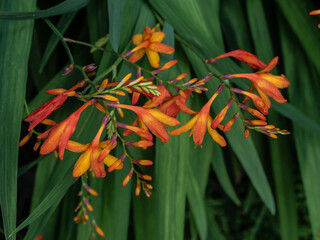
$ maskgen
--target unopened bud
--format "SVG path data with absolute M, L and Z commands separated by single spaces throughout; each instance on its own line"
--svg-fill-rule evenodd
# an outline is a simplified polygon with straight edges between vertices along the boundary
M 90 187 L 85 183 L 84 182 L 83 186 L 86 190 L 87 192 L 94 196 L 98 196 L 98 193 Z
M 75 65 L 72 64 L 68 65 L 65 69 L 63 74 L 62 75 L 64 76 L 68 74 L 73 70 L 74 66 Z
M 133 174 L 133 169 L 130 169 L 129 173 L 127 174 L 122 183 L 123 186 L 126 186 L 130 180 Z
M 139 181 L 138 180 L 136 184 L 135 194 L 137 197 L 140 193 L 141 189 L 141 182 Z
M 28 131 L 28 133 L 21 141 L 20 140 L 19 147 L 21 147 L 26 144 L 31 137 L 33 133 L 31 130 L 29 133 Z
M 94 63 L 90 63 L 92 64 L 87 65 L 82 68 L 85 72 L 90 72 L 94 71 L 97 67 Z

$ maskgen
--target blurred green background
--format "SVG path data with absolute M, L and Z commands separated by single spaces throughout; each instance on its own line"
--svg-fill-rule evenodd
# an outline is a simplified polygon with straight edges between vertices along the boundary
M 78 155 L 67 152 L 64 161 L 56 160 L 53 155 L 40 156 L 32 150 L 34 138 L 20 150 L 17 144 L 27 132 L 27 125 L 22 121 L 26 116 L 24 105 L 25 100 L 31 112 L 51 98 L 43 91 L 53 88 L 66 88 L 72 86 L 83 77 L 75 70 L 70 75 L 62 76 L 64 67 L 71 63 L 64 46 L 44 19 L 49 19 L 62 36 L 93 44 L 109 33 L 109 41 L 105 47 L 122 53 L 134 46 L 130 42 L 133 35 L 142 32 L 145 26 L 153 27 L 159 21 L 166 36 L 163 42 L 176 48 L 175 54 L 162 56 L 162 63 L 171 59 L 177 59 L 179 63 L 172 72 L 159 75 L 164 79 L 169 79 L 183 72 L 188 72 L 190 77 L 202 78 L 210 71 L 220 74 L 247 72 L 253 71 L 242 63 L 225 58 L 210 66 L 204 65 L 204 60 L 235 49 L 243 49 L 255 54 L 266 63 L 275 56 L 279 56 L 279 63 L 275 72 L 285 74 L 291 83 L 287 91 L 281 91 L 289 101 L 283 105 L 272 101 L 268 122 L 293 133 L 275 140 L 264 135 L 252 132 L 248 140 L 243 139 L 243 126 L 238 122 L 226 136 L 228 146 L 222 149 L 207 136 L 202 147 L 194 148 L 194 143 L 187 133 L 174 137 L 165 145 L 157 140 L 154 148 L 147 151 L 137 150 L 131 151 L 136 159 L 149 159 L 154 161 L 154 166 L 146 168 L 145 172 L 153 176 L 152 184 L 154 188 L 152 196 L 148 198 L 142 194 L 138 197 L 134 196 L 135 180 L 123 188 L 121 184 L 130 167 L 125 164 L 123 171 L 108 174 L 105 179 L 88 178 L 90 186 L 99 193 L 99 197 L 91 197 L 95 219 L 106 235 L 105 239 L 119 240 L 126 239 L 170 240 L 189 239 L 229 240 L 246 239 L 280 239 L 285 240 L 320 239 L 320 109 L 319 105 L 320 79 L 320 30 L 316 28 L 320 20 L 320 16 L 309 16 L 309 12 L 320 8 L 319 1 L 281 0 L 109 0 L 69 0 L 63 1 L 25 0 L 0 0 L 0 123 L 0 202 L 1 206 L 0 239 L 33 239 L 40 234 L 46 239 L 89 239 L 92 232 L 90 225 L 77 225 L 73 222 L 74 212 L 79 200 L 80 181 L 75 182 L 71 174 L 73 166 Z M 86 65 L 93 62 L 98 66 L 97 77 L 104 76 L 104 71 L 117 63 L 117 74 L 120 78 L 133 69 L 129 64 L 116 62 L 115 57 L 104 51 L 90 53 L 90 48 L 75 44 L 67 44 L 77 65 Z M 100 114 L 96 111 L 87 111 L 80 117 L 78 128 L 72 139 L 83 143 L 90 142 L 95 135 L 100 123 Z M 219 85 L 218 79 L 211 79 L 206 85 L 210 90 L 204 95 L 192 95 L 186 104 L 198 111 Z M 54 120 L 59 121 L 67 117 L 78 105 L 71 101 L 54 114 Z M 223 95 L 213 103 L 212 112 L 217 113 L 226 105 L 228 94 Z M 184 124 L 189 117 L 180 115 L 179 120 Z M 126 114 L 129 123 L 134 117 Z M 235 86 L 248 86 L 234 82 Z M 226 119 L 233 115 L 230 110 Z M 145 66 L 149 66 L 146 61 L 141 61 Z M 119 158 L 121 151 L 114 154 Z

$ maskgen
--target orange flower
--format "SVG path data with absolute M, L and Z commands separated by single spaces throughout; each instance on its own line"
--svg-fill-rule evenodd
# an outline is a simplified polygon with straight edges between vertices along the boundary
M 212 120 L 212 119 L 209 115 L 210 109 L 213 102 L 219 93 L 223 90 L 224 86 L 225 85 L 220 85 L 216 92 L 195 116 L 188 122 L 183 126 L 170 132 L 171 135 L 179 135 L 182 133 L 192 129 L 191 134 L 193 134 L 193 139 L 196 145 L 201 145 L 206 131 L 208 128 L 209 133 L 212 137 L 214 141 L 215 141 L 222 146 L 226 146 L 226 144 L 223 137 L 218 134 L 217 131 L 211 128 Z
M 186 91 L 180 91 L 178 95 L 173 96 L 164 103 L 158 108 L 158 110 L 171 117 L 172 117 L 176 118 L 180 111 L 181 111 L 187 114 L 196 114 L 196 112 L 192 110 L 185 104 L 190 95 L 192 91 L 189 89 L 184 90 Z
M 216 60 L 227 57 L 233 57 L 243 62 L 244 62 L 251 67 L 257 69 L 261 69 L 266 67 L 266 64 L 261 61 L 253 54 L 244 50 L 235 50 L 218 56 L 214 58 L 207 59 L 206 62 L 207 64 L 211 64 L 215 62 L 216 62 Z
M 116 145 L 115 139 L 102 142 L 99 142 L 102 133 L 108 120 L 108 117 L 105 117 L 101 126 L 98 132 L 93 140 L 90 144 L 81 144 L 73 141 L 69 141 L 66 148 L 71 151 L 76 152 L 84 152 L 78 159 L 74 167 L 73 173 L 73 177 L 78 177 L 83 174 L 91 167 L 97 177 L 105 177 L 106 173 L 104 168 L 104 164 L 110 167 L 110 166 L 119 159 L 109 154 L 109 153 Z M 122 169 L 123 165 L 121 163 L 116 169 Z
M 133 43 L 138 47 L 136 47 L 126 54 L 124 56 L 126 57 L 132 54 L 132 55 L 129 59 L 129 61 L 134 63 L 136 62 L 144 56 L 144 54 L 147 54 L 148 59 L 152 67 L 157 68 L 159 67 L 159 64 L 160 58 L 158 53 L 163 53 L 170 54 L 174 53 L 174 48 L 171 47 L 162 43 L 161 42 L 165 36 L 165 32 L 156 32 L 156 26 L 152 29 L 148 28 L 150 27 L 145 27 L 143 34 L 137 34 L 133 36 Z
M 39 139 L 46 139 L 40 149 L 40 154 L 47 154 L 56 151 L 58 151 L 60 159 L 62 160 L 64 156 L 64 152 L 67 145 L 68 141 L 74 132 L 80 116 L 83 110 L 93 103 L 93 100 L 91 100 L 86 103 L 66 119 L 61 122 L 48 130 L 37 137 Z
M 135 112 L 138 116 L 138 117 L 146 126 L 151 132 L 163 142 L 168 142 L 169 138 L 168 134 L 163 125 L 164 124 L 166 124 L 170 126 L 176 126 L 180 124 L 180 123 L 177 119 L 170 117 L 156 109 L 146 109 L 142 107 L 126 105 L 109 102 L 106 104 L 108 107 L 119 108 L 123 108 L 128 109 Z
M 30 127 L 29 125 L 28 131 L 30 131 L 35 127 L 41 122 L 48 117 L 51 113 L 57 109 L 62 106 L 62 105 L 66 100 L 69 96 L 73 96 L 75 95 L 75 91 L 73 91 L 77 88 L 82 87 L 86 84 L 86 81 L 80 81 L 80 82 L 68 90 L 64 89 L 53 89 L 46 91 L 46 93 L 51 94 L 59 94 L 58 96 L 50 100 L 45 103 L 40 107 L 29 115 L 24 121 L 29 122 L 30 122 Z
M 243 50 L 236 50 L 225 54 L 220 55 L 212 60 L 211 61 L 207 60 L 210 63 L 214 62 L 218 59 L 231 56 L 236 58 L 254 68 L 258 68 L 263 69 L 255 73 L 233 74 L 223 75 L 222 78 L 229 79 L 235 77 L 242 78 L 246 78 L 250 80 L 257 91 L 268 108 L 272 107 L 269 97 L 271 97 L 278 102 L 283 103 L 287 101 L 282 95 L 279 90 L 279 88 L 287 88 L 290 83 L 284 75 L 278 76 L 268 73 L 278 64 L 278 57 L 273 58 L 267 65 L 261 61 L 254 55 L 250 53 Z

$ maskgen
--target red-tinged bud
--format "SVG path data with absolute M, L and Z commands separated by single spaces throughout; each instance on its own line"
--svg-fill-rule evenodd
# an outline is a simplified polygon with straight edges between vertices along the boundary
M 206 62 L 204 63 L 208 64 L 212 64 L 216 62 L 217 61 L 213 58 L 210 58 L 204 61 Z
M 232 104 L 234 100 L 232 99 L 234 98 L 230 98 L 230 99 L 227 104 L 226 107 L 223 108 L 217 115 L 213 121 L 211 125 L 212 130 L 213 129 L 216 129 L 218 126 L 223 120 L 227 112 L 227 111 Z
M 320 13 L 320 9 L 318 10 L 314 10 L 309 13 L 309 15 L 319 15 Z
M 114 96 L 108 94 L 104 94 L 102 95 L 96 95 L 96 97 L 106 99 L 104 100 L 117 102 L 120 100 Z
M 21 141 L 20 140 L 19 147 L 21 147 L 26 144 L 31 137 L 33 133 L 31 130 L 29 133 L 28 131 L 28 133 Z
M 90 72 L 94 71 L 97 67 L 94 63 L 90 63 L 92 64 L 87 65 L 82 68 L 84 71 L 88 73 L 89 72 Z
M 132 177 L 133 173 L 133 169 L 130 169 L 129 173 L 127 174 L 122 183 L 123 186 L 126 186 Z
M 106 103 L 107 107 L 116 108 L 118 107 L 118 103 L 112 102 L 108 102 Z
M 183 84 L 182 83 L 183 86 L 187 86 L 191 85 L 199 80 L 197 79 L 199 78 L 194 78 L 190 80 Z
M 139 195 L 141 191 L 141 182 L 139 181 L 138 180 L 136 184 L 135 195 L 138 196 L 139 196 Z
M 206 82 L 212 78 L 213 74 L 211 73 L 209 73 L 204 77 L 203 82 Z
M 288 135 L 292 133 L 286 130 L 279 130 L 278 133 L 284 135 Z
M 109 80 L 110 79 L 104 79 L 100 86 L 100 89 L 105 89 L 107 87 Z
M 142 74 L 140 66 L 137 70 L 137 78 L 138 78 L 142 76 Z
M 79 203 L 74 211 L 77 212 L 80 208 L 82 205 L 80 201 Z M 80 193 L 79 191 L 78 195 L 79 197 L 79 193 Z M 81 195 L 80 194 L 80 196 L 81 196 Z
M 112 92 L 112 93 L 120 96 L 126 96 L 126 93 L 120 90 L 115 90 L 113 91 Z
M 68 90 L 60 88 L 58 89 L 50 89 L 44 92 L 51 95 L 59 95 L 68 91 Z
M 33 151 L 37 151 L 41 143 L 41 140 L 37 140 L 34 146 L 33 147 Z
M 83 186 L 87 192 L 94 196 L 98 196 L 98 193 L 90 187 L 85 183 L 84 182 Z
M 117 108 L 117 110 L 121 118 L 125 117 L 124 116 L 124 114 L 121 108 Z
M 86 210 L 87 209 L 82 209 L 83 213 L 83 214 L 85 221 L 88 221 L 89 220 L 89 216 Z
M 221 84 L 217 89 L 216 93 L 218 93 L 218 94 L 223 90 L 225 85 L 223 84 Z
M 132 73 L 127 74 L 119 83 L 118 86 L 122 86 L 123 85 L 129 80 L 132 75 Z
M 93 212 L 93 208 L 89 201 L 89 198 L 86 198 L 84 201 L 84 203 L 87 208 L 90 212 Z
M 264 126 L 256 126 L 255 128 L 263 130 L 270 130 L 275 129 L 275 126 L 273 125 L 268 125 Z
M 130 51 L 122 55 L 124 58 L 128 57 L 134 53 Z
M 225 125 L 223 129 L 223 132 L 229 131 L 234 123 L 238 118 L 239 117 L 239 113 L 236 113 Z
M 187 76 L 189 74 L 187 73 L 183 73 L 173 79 L 168 82 L 170 83 L 175 83 L 181 80 Z
M 44 119 L 41 123 L 48 126 L 52 126 L 56 125 L 56 122 L 52 120 L 48 119 Z
M 64 76 L 68 74 L 73 70 L 74 66 L 75 65 L 71 64 L 70 65 L 66 67 L 63 74 L 62 75 Z
M 147 181 L 151 181 L 152 179 L 152 177 L 148 175 L 143 175 L 145 174 L 138 173 L 139 178 L 143 179 Z
M 106 114 L 106 111 L 104 106 L 99 102 L 95 102 L 94 105 L 98 110 L 105 114 Z
M 97 225 L 95 221 L 93 219 L 92 224 L 93 226 L 98 235 L 104 238 L 105 236 L 105 235 L 101 228 Z
M 262 133 L 272 138 L 277 139 L 278 137 L 273 133 L 266 131 L 261 131 Z
M 239 104 L 240 108 L 241 108 L 249 112 L 250 113 L 254 116 L 260 119 L 261 120 L 265 121 L 266 119 L 266 118 L 263 114 L 258 111 L 247 106 L 242 104 Z
M 153 189 L 153 186 L 150 184 L 146 182 L 143 182 L 144 186 L 151 190 Z
M 224 75 L 222 75 L 221 78 L 225 80 L 229 80 L 229 79 L 233 78 L 233 76 L 228 74 Z
M 35 237 L 34 240 L 41 240 L 43 237 L 43 235 L 39 235 Z
M 152 70 L 152 74 L 157 74 L 170 68 L 175 65 L 178 61 L 176 60 L 172 60 L 166 63 L 160 68 L 153 71 Z
M 151 191 L 147 189 L 143 189 L 144 192 L 147 197 L 150 197 L 151 195 Z
M 248 128 L 245 126 L 244 136 L 247 140 L 248 138 L 250 133 Z
M 149 165 L 153 165 L 153 162 L 150 160 L 134 160 L 134 163 L 138 165 L 149 166 Z
M 192 87 L 189 87 L 188 89 L 199 94 L 203 93 L 202 92 L 200 89 Z
M 124 143 L 128 146 L 137 147 L 141 147 L 141 148 L 153 146 L 153 142 L 151 141 L 140 141 L 136 142 L 126 142 Z
M 246 119 L 243 121 L 247 124 L 252 125 L 260 125 L 264 126 L 267 125 L 267 122 L 260 120 L 250 120 Z
M 123 155 L 108 168 L 108 172 L 112 172 L 113 171 L 122 163 L 123 163 L 124 160 L 126 156 L 126 154 L 121 154 Z
M 79 212 L 73 219 L 73 220 L 77 225 L 80 221 L 81 213 Z

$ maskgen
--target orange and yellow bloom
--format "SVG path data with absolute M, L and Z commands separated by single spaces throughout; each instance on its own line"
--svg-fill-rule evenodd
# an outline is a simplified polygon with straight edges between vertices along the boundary
M 56 151 L 58 151 L 60 159 L 62 160 L 63 159 L 65 150 L 68 142 L 75 130 L 80 116 L 83 110 L 85 109 L 95 101 L 91 100 L 90 100 L 81 107 L 67 118 L 58 124 L 57 124 L 45 132 L 38 136 L 38 139 L 44 139 L 46 138 L 45 142 L 43 143 L 40 149 L 40 154 L 47 154 Z
M 147 109 L 142 107 L 126 105 L 122 104 L 112 103 L 110 102 L 106 104 L 108 107 L 119 108 L 124 108 L 133 111 L 137 114 L 140 121 L 141 122 L 157 137 L 163 142 L 168 142 L 169 138 L 168 134 L 163 125 L 164 124 L 171 126 L 176 126 L 180 124 L 180 123 L 177 119 L 170 117 L 167 115 L 161 112 L 157 109 Z
M 124 55 L 127 56 L 131 55 L 129 59 L 129 61 L 134 63 L 141 59 L 145 54 L 146 54 L 150 63 L 152 67 L 157 68 L 159 67 L 159 62 L 160 60 L 159 53 L 163 53 L 170 54 L 174 53 L 174 48 L 171 47 L 165 44 L 161 43 L 164 37 L 165 37 L 165 33 L 156 31 L 156 27 L 150 29 L 150 27 L 145 27 L 143 34 L 137 34 L 133 36 L 133 43 L 137 46 L 128 53 Z
M 213 102 L 219 93 L 223 90 L 224 86 L 225 85 L 221 85 L 217 90 L 215 93 L 209 100 L 196 115 L 183 126 L 170 132 L 171 135 L 180 135 L 180 134 L 192 129 L 191 134 L 193 134 L 193 139 L 195 144 L 197 145 L 201 145 L 206 131 L 208 130 L 209 134 L 212 136 L 213 140 L 217 142 L 218 144 L 222 146 L 226 146 L 226 143 L 224 139 L 216 130 L 211 128 L 212 120 L 210 116 L 209 115 L 210 109 Z
M 73 96 L 77 93 L 74 90 L 80 87 L 81 87 L 85 86 L 86 82 L 87 81 L 80 81 L 80 82 L 68 90 L 64 89 L 53 89 L 46 91 L 46 93 L 51 94 L 59 94 L 58 96 L 50 100 L 45 103 L 39 108 L 30 114 L 29 113 L 28 117 L 23 121 L 30 122 L 30 127 L 29 125 L 28 131 L 32 130 L 35 127 L 45 119 L 54 111 L 63 105 L 63 104 L 69 96 Z
M 81 144 L 73 141 L 69 141 L 66 147 L 69 150 L 75 152 L 83 152 L 81 156 L 78 159 L 74 167 L 73 173 L 73 177 L 78 177 L 82 175 L 91 167 L 93 171 L 97 177 L 105 177 L 106 173 L 104 168 L 104 164 L 110 167 L 113 164 L 119 159 L 109 154 L 110 151 L 117 146 L 115 139 L 107 140 L 100 143 L 100 138 L 103 131 L 108 120 L 108 117 L 105 117 L 101 126 L 98 132 L 93 140 L 90 144 Z M 117 167 L 117 169 L 122 169 L 123 165 L 122 164 Z

